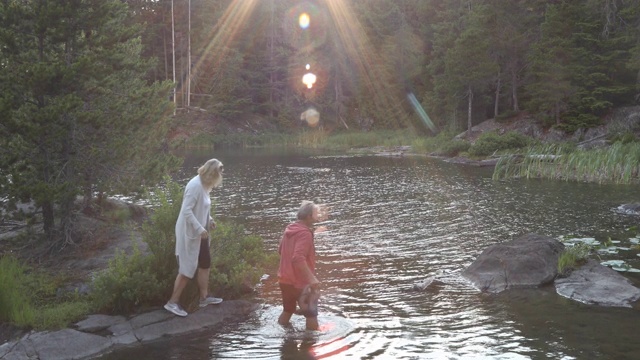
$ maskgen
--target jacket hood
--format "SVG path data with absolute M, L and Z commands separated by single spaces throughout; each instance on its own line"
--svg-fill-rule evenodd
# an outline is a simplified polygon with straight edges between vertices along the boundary
M 288 225 L 285 231 L 285 235 L 287 236 L 291 236 L 301 232 L 313 232 L 307 226 L 300 222 L 296 222 Z

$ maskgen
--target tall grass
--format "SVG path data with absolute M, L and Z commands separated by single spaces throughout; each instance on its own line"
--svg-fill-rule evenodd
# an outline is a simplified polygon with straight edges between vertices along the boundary
M 591 252 L 591 247 L 586 244 L 581 243 L 571 246 L 567 246 L 564 250 L 559 257 L 558 262 L 558 268 L 557 268 L 559 276 L 566 276 L 574 269 L 586 262 Z
M 5 255 L 0 260 L 0 323 L 4 322 L 13 324 L 19 327 L 40 330 L 53 330 L 68 326 L 71 322 L 79 320 L 90 311 L 91 307 L 88 300 L 75 293 L 71 293 L 64 296 L 58 296 L 57 291 L 62 279 L 54 278 L 49 274 L 36 271 L 28 266 L 19 263 L 17 259 L 11 256 Z
M 521 155 L 507 156 L 501 158 L 497 164 L 493 175 L 493 179 L 511 178 L 515 177 L 524 178 L 541 178 L 582 181 L 600 183 L 606 183 L 629 184 L 638 183 L 640 179 L 640 143 L 629 143 L 625 144 L 618 142 L 607 148 L 601 148 L 589 150 L 570 149 L 566 146 L 550 145 L 531 147 Z
M 13 323 L 19 326 L 27 326 L 33 323 L 35 317 L 34 310 L 28 295 L 28 291 L 25 286 L 26 268 L 18 263 L 17 259 L 11 256 L 3 256 L 0 260 L 0 322 L 8 322 Z

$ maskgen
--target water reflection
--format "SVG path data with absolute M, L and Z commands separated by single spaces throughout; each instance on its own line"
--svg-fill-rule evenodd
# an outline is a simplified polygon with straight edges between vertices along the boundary
M 264 306 L 248 321 L 182 340 L 171 339 L 161 344 L 154 343 L 132 353 L 119 352 L 110 355 L 105 359 L 278 359 L 282 358 L 433 359 L 584 359 L 631 359 L 640 349 L 633 336 L 639 319 L 638 311 L 588 307 L 560 298 L 551 288 L 492 295 L 480 294 L 466 284 L 458 275 L 486 246 L 532 232 L 554 237 L 569 234 L 598 237 L 609 236 L 637 223 L 635 218 L 617 214 L 612 210 L 620 204 L 640 200 L 640 189 L 632 186 L 611 186 L 549 181 L 492 181 L 490 169 L 451 165 L 420 157 L 393 158 L 321 154 L 281 154 L 261 151 L 255 154 L 215 153 L 226 166 L 224 187 L 213 193 L 217 216 L 243 223 L 250 232 L 262 236 L 269 251 L 275 250 L 284 226 L 295 217 L 295 210 L 303 198 L 328 204 L 332 210 L 328 231 L 317 236 L 318 272 L 323 282 L 319 321 L 323 331 L 306 333 L 303 318 L 293 317 L 293 329 L 284 329 L 275 323 L 279 312 L 279 292 L 274 275 L 259 288 L 257 300 Z M 412 285 L 439 271 L 446 273 L 442 283 L 420 292 L 411 291 Z M 187 157 L 183 182 L 192 176 L 196 167 L 214 153 Z M 638 258 L 633 251 L 626 256 Z

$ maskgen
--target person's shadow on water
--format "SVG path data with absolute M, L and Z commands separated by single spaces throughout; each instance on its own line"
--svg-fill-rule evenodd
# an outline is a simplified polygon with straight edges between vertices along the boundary
M 281 360 L 318 360 L 314 354 L 312 349 L 316 342 L 316 338 L 306 335 L 301 339 L 299 337 L 289 336 L 285 337 L 282 344 L 280 352 L 281 352 Z

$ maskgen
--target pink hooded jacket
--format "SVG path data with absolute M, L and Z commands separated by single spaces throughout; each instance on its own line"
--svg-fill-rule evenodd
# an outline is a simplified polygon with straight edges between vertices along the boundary
M 281 240 L 279 245 L 280 263 L 278 271 L 279 283 L 288 284 L 300 289 L 304 288 L 308 283 L 308 279 L 294 267 L 294 263 L 305 261 L 313 274 L 315 274 L 315 249 L 313 233 L 307 226 L 300 222 L 296 222 L 288 225 Z

